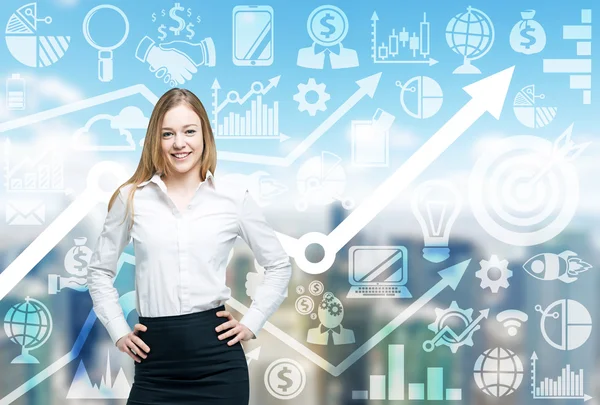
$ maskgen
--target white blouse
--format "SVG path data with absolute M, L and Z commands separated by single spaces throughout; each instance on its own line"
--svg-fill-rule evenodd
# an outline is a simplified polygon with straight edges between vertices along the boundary
M 134 218 L 132 230 L 127 231 L 132 217 L 130 211 L 122 224 L 129 190 L 133 185 L 122 187 L 107 216 L 88 267 L 88 288 L 93 301 L 94 311 L 107 330 L 114 343 L 132 331 L 122 311 L 117 290 L 113 285 L 119 257 L 133 238 L 135 257 L 136 306 L 139 316 L 155 317 L 185 314 L 212 309 L 222 305 L 231 297 L 231 290 L 225 284 L 227 257 L 239 235 L 252 250 L 258 263 L 265 269 L 264 279 L 256 290 L 250 308 L 240 321 L 256 335 L 267 320 L 287 296 L 287 289 L 292 270 L 290 260 L 260 209 L 245 187 L 229 181 L 216 180 L 209 170 L 206 180 L 200 183 L 187 209 L 181 212 L 167 193 L 167 187 L 158 174 L 138 186 L 134 196 Z

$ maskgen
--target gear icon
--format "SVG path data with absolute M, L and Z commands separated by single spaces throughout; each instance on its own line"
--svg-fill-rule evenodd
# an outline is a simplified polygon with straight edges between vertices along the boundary
M 326 103 L 330 98 L 330 94 L 325 92 L 326 85 L 323 83 L 317 84 L 314 78 L 310 78 L 306 84 L 301 83 L 297 85 L 299 92 L 294 95 L 293 99 L 299 103 L 298 107 L 299 111 L 307 111 L 311 116 L 315 116 L 318 111 L 326 111 Z M 308 102 L 306 96 L 311 91 L 316 93 L 318 97 L 316 102 L 312 103 Z
M 340 303 L 336 302 L 332 302 L 329 306 L 329 307 L 328 311 L 331 316 L 338 316 L 342 314 L 343 309 Z
M 330 292 L 326 292 L 323 296 L 323 299 L 328 303 L 329 303 L 334 300 L 334 294 Z
M 508 260 L 500 260 L 496 255 L 492 255 L 489 261 L 483 260 L 480 261 L 481 269 L 476 272 L 475 274 L 477 278 L 481 279 L 480 287 L 483 289 L 488 288 L 494 293 L 498 292 L 500 288 L 508 288 L 510 284 L 509 285 L 508 279 L 514 275 L 512 271 L 508 269 Z M 494 271 L 495 273 L 499 273 L 499 275 L 495 274 L 496 277 L 490 278 L 490 271 Z
M 465 328 L 469 328 L 473 322 L 473 309 L 461 309 L 458 305 L 456 301 L 453 301 L 448 309 L 443 310 L 439 308 L 435 308 L 436 320 L 428 326 L 428 329 L 437 334 L 446 327 L 451 331 L 455 330 L 459 330 L 456 326 L 456 322 L 463 323 Z M 474 346 L 473 337 L 474 332 L 480 329 L 480 325 L 475 325 L 463 339 L 458 340 L 455 338 L 456 334 L 446 332 L 436 340 L 434 344 L 430 344 L 430 350 L 424 347 L 425 351 L 432 351 L 434 346 L 444 345 L 450 348 L 452 353 L 456 353 L 459 348 L 464 345 L 470 346 Z

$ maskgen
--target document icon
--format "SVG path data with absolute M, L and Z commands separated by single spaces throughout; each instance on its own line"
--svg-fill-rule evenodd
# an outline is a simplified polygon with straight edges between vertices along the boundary
M 6 214 L 6 223 L 9 225 L 42 225 L 45 221 L 45 208 L 44 201 L 38 200 L 11 200 L 7 202 L 5 214 Z
M 349 282 L 353 285 L 346 298 L 411 298 L 412 295 L 405 286 L 408 281 L 407 256 L 407 249 L 403 246 L 352 246 L 349 251 Z
M 351 121 L 352 153 L 352 164 L 356 167 L 387 167 L 389 164 L 389 131 L 395 119 L 394 116 L 378 108 L 375 113 L 372 120 L 355 120 Z

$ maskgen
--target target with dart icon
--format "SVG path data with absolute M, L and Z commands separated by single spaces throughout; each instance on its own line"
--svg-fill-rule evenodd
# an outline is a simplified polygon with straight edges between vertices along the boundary
M 475 217 L 480 224 L 491 236 L 505 243 L 517 246 L 532 246 L 548 241 L 561 232 L 570 222 L 577 208 L 579 196 L 579 180 L 575 168 L 571 163 L 591 142 L 576 145 L 571 140 L 572 124 L 553 143 L 540 137 L 526 135 L 509 137 L 499 142 L 477 160 L 469 180 L 469 192 L 471 204 Z

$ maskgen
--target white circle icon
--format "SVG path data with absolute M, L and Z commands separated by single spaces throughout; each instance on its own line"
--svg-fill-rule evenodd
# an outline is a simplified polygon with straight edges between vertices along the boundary
M 539 137 L 524 135 L 510 137 L 494 144 L 494 148 L 485 152 L 475 163 L 469 181 L 469 196 L 472 209 L 476 219 L 486 232 L 502 242 L 517 246 L 532 246 L 548 241 L 560 233 L 569 224 L 577 209 L 579 193 L 579 180 L 574 167 L 555 155 L 552 142 Z
M 266 387 L 270 394 L 279 399 L 287 400 L 294 398 L 302 392 L 306 384 L 306 375 L 302 366 L 294 360 L 285 358 L 277 360 L 270 364 L 265 372 L 264 381 Z

